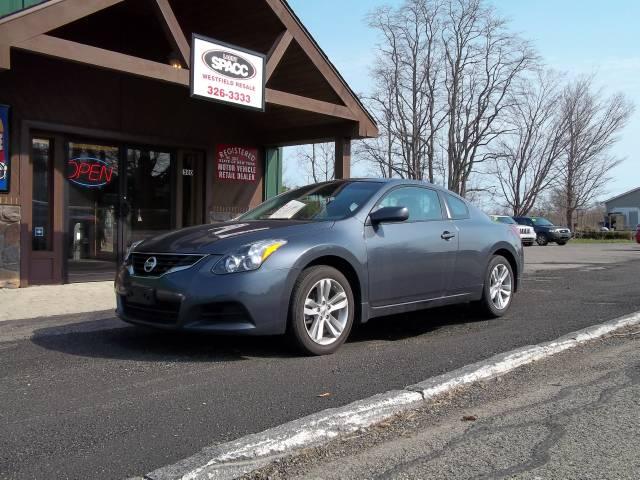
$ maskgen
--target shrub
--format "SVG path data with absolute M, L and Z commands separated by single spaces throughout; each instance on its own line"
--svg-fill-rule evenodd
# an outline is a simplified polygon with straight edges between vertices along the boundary
M 632 240 L 634 232 L 626 231 L 612 231 L 606 232 L 586 231 L 581 232 L 575 232 L 574 235 L 575 238 L 593 239 L 602 240 Z

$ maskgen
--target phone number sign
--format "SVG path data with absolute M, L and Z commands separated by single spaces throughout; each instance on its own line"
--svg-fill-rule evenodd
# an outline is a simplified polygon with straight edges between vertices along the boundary
M 265 95 L 265 55 L 194 34 L 192 38 L 190 87 L 192 97 L 209 100 L 256 110 L 264 111 Z
M 258 159 L 259 153 L 257 148 L 253 148 L 234 145 L 223 144 L 217 146 L 216 153 L 216 180 L 231 181 L 251 183 L 255 183 L 259 178 L 259 164 Z

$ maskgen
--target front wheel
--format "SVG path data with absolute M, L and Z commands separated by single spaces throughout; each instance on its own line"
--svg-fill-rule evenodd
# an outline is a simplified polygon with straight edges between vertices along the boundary
M 351 287 L 345 276 L 334 267 L 323 266 L 314 266 L 304 270 L 294 286 L 289 315 L 290 323 L 289 327 L 290 333 L 295 343 L 304 353 L 314 355 L 325 355 L 333 353 L 344 343 L 349 334 L 353 324 L 355 305 Z
M 546 246 L 548 243 L 548 241 L 547 237 L 543 234 L 538 234 L 536 238 L 536 243 L 540 246 Z
M 492 317 L 500 317 L 507 313 L 511 305 L 515 286 L 515 282 L 512 268 L 507 259 L 499 255 L 497 255 L 492 258 L 487 268 L 484 285 L 483 294 L 480 304 L 485 313 Z
M 557 245 L 562 246 L 566 245 L 567 243 L 567 241 L 559 241 L 558 240 Z

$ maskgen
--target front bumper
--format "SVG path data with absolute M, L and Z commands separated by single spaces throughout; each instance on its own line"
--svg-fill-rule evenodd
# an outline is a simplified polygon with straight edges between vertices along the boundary
M 556 241 L 567 241 L 571 239 L 572 237 L 571 232 L 552 232 L 550 231 L 547 233 L 549 241 L 555 242 Z
M 256 335 L 272 335 L 285 333 L 290 295 L 296 276 L 294 271 L 289 269 L 269 269 L 267 264 L 254 271 L 223 275 L 214 274 L 210 271 L 220 257 L 212 255 L 188 269 L 167 274 L 158 278 L 135 276 L 125 267 L 121 267 L 116 278 L 117 315 L 126 322 L 163 329 Z
M 523 244 L 532 244 L 536 239 L 536 235 L 535 233 L 525 234 L 521 233 L 520 236 L 521 240 Z

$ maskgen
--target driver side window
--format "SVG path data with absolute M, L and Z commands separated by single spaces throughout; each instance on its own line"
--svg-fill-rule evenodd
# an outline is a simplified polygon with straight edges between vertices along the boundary
M 442 220 L 442 211 L 438 195 L 436 191 L 427 188 L 419 187 L 400 187 L 389 192 L 386 196 L 381 199 L 375 209 L 393 206 L 406 207 L 409 212 L 409 216 L 408 221 L 421 221 Z

